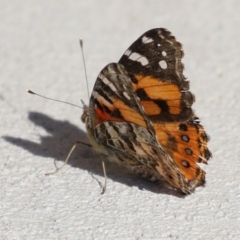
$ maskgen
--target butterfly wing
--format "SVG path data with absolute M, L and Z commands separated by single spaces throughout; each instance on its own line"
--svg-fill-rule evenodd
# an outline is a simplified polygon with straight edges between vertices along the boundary
M 164 178 L 174 186 L 187 194 L 189 191 L 189 184 L 186 179 L 177 168 L 172 160 L 164 151 L 157 141 L 154 129 L 151 123 L 145 113 L 135 93 L 130 79 L 124 67 L 121 64 L 113 63 L 106 66 L 100 73 L 97 79 L 90 99 L 90 103 L 88 111 L 88 117 L 86 123 L 87 128 L 92 144 L 98 152 L 111 157 L 115 157 L 120 162 L 138 174 L 151 180 L 155 180 Z
M 212 156 L 207 147 L 208 137 L 204 129 L 200 124 L 191 107 L 195 99 L 193 94 L 189 90 L 189 82 L 185 80 L 183 73 L 184 66 L 181 61 L 183 54 L 182 46 L 168 30 L 159 28 L 161 29 L 153 29 L 145 33 L 136 40 L 123 55 L 119 61 L 126 69 L 131 79 L 133 88 L 143 107 L 146 114 L 152 123 L 157 136 L 157 139 L 167 154 L 171 156 L 176 166 L 192 185 L 192 189 L 199 185 L 203 184 L 205 180 L 205 172 L 198 166 L 197 162 L 207 163 L 207 160 Z
M 117 122 L 133 122 L 148 129 L 154 136 L 154 130 L 143 110 L 132 88 L 131 81 L 128 74 L 124 68 L 121 64 L 114 63 L 110 63 L 100 72 L 94 86 L 93 91 L 90 98 L 89 109 L 91 129 L 95 128 L 97 124 L 108 121 Z

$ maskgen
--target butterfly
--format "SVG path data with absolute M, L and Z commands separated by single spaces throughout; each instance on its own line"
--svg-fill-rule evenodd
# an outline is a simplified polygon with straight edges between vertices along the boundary
M 139 37 L 125 52 L 118 63 L 111 63 L 104 67 L 97 77 L 89 102 L 89 106 L 85 105 L 81 119 L 85 123 L 90 142 L 94 149 L 101 154 L 102 158 L 107 158 L 126 166 L 129 170 L 150 181 L 167 181 L 173 188 L 181 191 L 186 194 L 193 192 L 196 187 L 205 184 L 205 172 L 199 167 L 198 163 L 205 163 L 212 156 L 207 146 L 209 138 L 199 120 L 191 108 L 195 98 L 189 90 L 189 83 L 185 78 L 183 74 L 184 65 L 181 61 L 183 54 L 182 46 L 168 30 L 161 28 L 157 28 L 148 31 Z

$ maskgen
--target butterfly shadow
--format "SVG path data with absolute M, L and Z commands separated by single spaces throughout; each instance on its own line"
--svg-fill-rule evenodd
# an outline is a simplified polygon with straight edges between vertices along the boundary
M 28 118 L 37 126 L 42 127 L 49 134 L 46 136 L 39 135 L 40 143 L 38 143 L 24 139 L 7 136 L 3 136 L 3 139 L 30 152 L 35 155 L 54 159 L 55 160 L 64 162 L 70 150 L 77 141 L 88 143 L 88 138 L 85 132 L 81 130 L 76 126 L 66 121 L 59 121 L 41 113 L 37 112 L 29 112 Z M 132 187 L 137 187 L 141 190 L 145 190 L 160 194 L 165 194 L 172 195 L 176 197 L 183 198 L 183 194 L 168 188 L 162 184 L 149 182 L 131 173 L 124 167 L 117 164 L 114 164 L 107 161 L 105 164 L 108 178 Z M 88 171 L 97 182 L 101 185 L 100 182 L 95 175 L 103 176 L 103 172 L 100 155 L 93 151 L 91 147 L 79 145 L 72 154 L 67 164 L 71 165 L 73 167 L 80 168 Z

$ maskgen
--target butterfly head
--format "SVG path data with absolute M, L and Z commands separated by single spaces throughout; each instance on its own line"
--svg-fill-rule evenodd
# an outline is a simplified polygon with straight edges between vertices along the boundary
M 89 117 L 89 108 L 83 101 L 82 99 L 81 101 L 83 105 L 83 112 L 81 116 L 81 120 L 84 124 L 86 122 L 88 117 Z

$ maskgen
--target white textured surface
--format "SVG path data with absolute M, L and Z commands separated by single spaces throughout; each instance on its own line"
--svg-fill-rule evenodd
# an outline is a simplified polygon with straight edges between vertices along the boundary
M 20 0 L 1 0 L 0 5 L 0 67 L 0 110 L 1 114 L 0 129 L 1 136 L 0 179 L 0 239 L 188 239 L 240 239 L 240 109 L 239 105 L 240 99 L 240 1 L 207 1 L 143 1 L 138 0 L 106 1 Z M 86 147 L 79 147 L 73 155 L 69 164 L 58 174 L 46 177 L 44 173 L 54 170 L 54 158 L 59 166 L 76 140 L 87 141 L 85 130 L 79 119 L 82 110 L 35 97 L 24 92 L 26 87 L 48 96 L 75 103 L 80 105 L 79 98 L 88 102 L 82 62 L 78 42 L 80 36 L 84 37 L 85 55 L 90 87 L 92 87 L 99 71 L 109 62 L 117 62 L 129 45 L 144 32 L 154 27 L 164 27 L 170 30 L 184 46 L 185 56 L 183 60 L 186 69 L 184 73 L 191 82 L 191 89 L 198 101 L 193 105 L 211 137 L 210 148 L 214 156 L 205 168 L 207 173 L 207 185 L 189 196 L 176 195 L 162 187 L 143 181 L 115 165 L 107 164 L 108 182 L 106 194 L 100 195 L 101 190 L 98 181 L 103 182 L 102 170 L 99 156 Z

